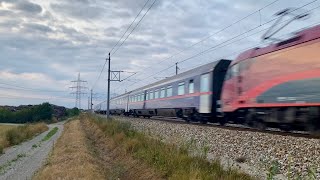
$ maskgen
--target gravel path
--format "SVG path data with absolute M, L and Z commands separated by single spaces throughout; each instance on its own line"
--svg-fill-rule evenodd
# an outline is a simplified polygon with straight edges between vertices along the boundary
M 221 160 L 223 165 L 236 167 L 260 179 L 265 179 L 269 168 L 273 166 L 276 171 L 279 170 L 276 179 L 286 179 L 288 173 L 305 177 L 316 174 L 316 179 L 320 179 L 320 139 L 310 139 L 297 137 L 276 135 L 266 133 L 245 131 L 230 130 L 216 127 L 212 127 L 183 124 L 179 124 L 149 119 L 144 119 L 121 117 L 114 117 L 115 119 L 123 121 L 131 122 L 135 129 L 163 139 L 163 141 L 180 144 L 188 142 L 192 139 L 199 147 L 206 147 L 209 149 L 208 154 L 208 158 L 212 159 L 217 158 Z M 307 173 L 312 169 L 316 173 Z
M 0 156 L 0 180 L 4 180 L 31 179 L 34 174 L 42 165 L 45 161 L 48 155 L 51 150 L 54 143 L 61 134 L 63 130 L 63 121 L 58 123 L 49 125 L 49 130 L 28 141 L 16 146 L 6 149 L 4 154 Z M 59 128 L 58 132 L 47 141 L 41 142 L 42 138 L 46 136 L 49 131 L 55 127 Z

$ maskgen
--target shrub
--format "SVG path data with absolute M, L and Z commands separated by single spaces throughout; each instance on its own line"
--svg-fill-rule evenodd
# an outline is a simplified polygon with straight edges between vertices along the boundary
M 46 124 L 44 123 L 39 123 L 35 124 L 29 124 L 21 126 L 11 129 L 10 130 L 6 132 L 6 140 L 8 141 L 9 145 L 10 146 L 19 144 L 24 141 L 30 139 L 36 135 L 48 130 L 48 128 Z

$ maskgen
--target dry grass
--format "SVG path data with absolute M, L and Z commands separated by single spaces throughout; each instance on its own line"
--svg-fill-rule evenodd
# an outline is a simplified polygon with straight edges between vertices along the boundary
M 16 127 L 17 126 L 9 125 L 0 125 L 0 154 L 4 152 L 3 151 L 4 148 L 9 146 L 9 143 L 6 138 L 6 133 L 10 130 Z
M 180 180 L 189 179 L 219 179 L 236 180 L 234 179 L 247 180 L 252 179 L 250 176 L 232 169 L 223 169 L 219 161 L 209 162 L 207 161 L 206 156 L 190 156 L 188 147 L 178 147 L 173 144 L 166 144 L 156 139 L 151 138 L 144 134 L 138 132 L 132 129 L 129 123 L 124 123 L 112 120 L 108 120 L 95 117 L 89 117 L 92 124 L 96 124 L 99 128 L 109 139 L 108 144 L 119 152 L 129 155 L 140 162 L 147 164 L 157 171 L 161 173 L 163 178 L 168 179 L 182 179 Z
M 0 126 L 0 153 L 3 153 L 3 149 L 7 147 L 19 144 L 24 141 L 28 140 L 41 133 L 49 129 L 45 123 L 37 123 L 35 124 L 29 124 L 21 126 Z
M 96 164 L 97 160 L 90 151 L 87 143 L 87 139 L 80 125 L 80 120 L 74 120 L 68 122 L 65 126 L 62 136 L 58 140 L 55 145 L 51 155 L 46 165 L 35 175 L 34 179 L 38 179 L 40 180 L 44 179 L 48 180 L 63 179 L 106 179 L 101 169 L 97 163 Z
M 88 116 L 82 116 L 82 122 L 83 128 L 93 144 L 91 148 L 95 153 L 98 158 L 99 162 L 98 162 L 104 169 L 109 180 L 110 179 L 140 180 L 144 179 L 146 180 L 153 179 L 151 180 L 164 179 L 163 174 L 142 161 L 135 159 L 129 154 L 128 154 L 124 148 L 117 145 L 117 142 L 122 142 L 125 140 L 126 136 L 120 133 L 113 139 L 105 135 L 98 126 L 89 119 Z

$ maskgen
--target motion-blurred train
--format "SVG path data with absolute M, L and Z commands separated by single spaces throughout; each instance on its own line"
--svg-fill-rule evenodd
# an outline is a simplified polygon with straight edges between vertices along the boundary
M 126 93 L 111 99 L 110 108 L 111 114 L 140 116 L 144 117 L 159 116 L 180 117 L 188 121 L 198 121 L 204 123 L 210 122 L 229 123 L 239 123 L 259 128 L 272 127 L 277 127 L 284 130 L 299 129 L 310 131 L 316 131 L 320 129 L 320 25 L 301 31 L 291 38 L 262 48 L 256 48 L 248 50 L 242 53 L 233 61 L 223 59 L 196 68 Z M 96 111 L 103 114 L 107 112 L 103 102 Z

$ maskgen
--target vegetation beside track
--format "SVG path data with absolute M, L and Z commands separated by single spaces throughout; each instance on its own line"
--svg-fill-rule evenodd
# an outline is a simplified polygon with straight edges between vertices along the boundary
M 3 149 L 7 147 L 19 144 L 24 141 L 28 140 L 41 133 L 47 130 L 48 130 L 48 126 L 44 123 L 37 123 L 35 124 L 29 124 L 18 126 L 11 126 L 3 125 L 5 126 L 0 126 L 0 153 L 3 153 Z
M 198 155 L 191 156 L 189 146 L 184 146 L 178 147 L 173 144 L 165 144 L 160 140 L 152 138 L 144 134 L 138 132 L 132 129 L 130 123 L 119 122 L 111 119 L 109 120 L 95 116 L 89 116 L 90 121 L 94 123 L 103 131 L 106 136 L 110 138 L 112 144 L 116 147 L 124 150 L 125 153 L 130 155 L 136 159 L 140 160 L 148 164 L 163 174 L 163 178 L 170 179 L 252 179 L 250 176 L 232 169 L 225 170 L 220 164 L 219 161 L 208 162 L 206 158 L 206 154 L 201 153 Z
M 98 160 L 90 150 L 87 138 L 80 125 L 80 121 L 75 119 L 76 120 L 71 120 L 66 123 L 62 135 L 55 144 L 52 152 L 47 162 L 41 170 L 35 175 L 34 179 L 39 179 L 40 180 L 44 179 L 48 180 L 63 179 L 107 179 L 103 171 L 97 163 Z

